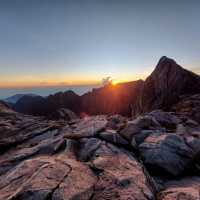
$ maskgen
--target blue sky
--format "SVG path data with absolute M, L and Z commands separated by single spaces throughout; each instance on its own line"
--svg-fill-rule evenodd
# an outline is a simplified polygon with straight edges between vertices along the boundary
M 24 87 L 53 85 L 78 84 L 95 83 L 105 77 L 110 76 L 116 80 L 123 81 L 134 80 L 140 78 L 145 78 L 153 69 L 161 56 L 165 55 L 173 58 L 184 67 L 199 73 L 200 71 L 200 1 L 194 0 L 175 0 L 163 1 L 154 0 L 150 1 L 140 0 L 72 0 L 0 0 L 0 87 Z

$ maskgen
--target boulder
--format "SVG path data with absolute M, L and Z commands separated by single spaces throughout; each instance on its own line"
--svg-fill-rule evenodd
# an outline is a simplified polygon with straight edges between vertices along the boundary
M 143 115 L 145 116 L 140 116 L 136 118 L 136 119 L 131 122 L 136 125 L 140 128 L 143 129 L 147 129 L 160 127 L 160 125 L 155 117 L 150 115 Z
M 148 116 L 152 116 L 161 126 L 166 128 L 169 129 L 176 129 L 176 126 L 181 122 L 180 119 L 173 114 L 169 112 L 164 112 L 161 110 L 155 110 L 153 111 L 149 113 L 148 112 Z
M 78 154 L 78 159 L 85 162 L 91 159 L 92 159 L 93 156 L 96 150 L 98 149 L 102 142 L 100 142 L 102 141 L 96 138 L 82 138 L 84 139 L 80 139 L 79 142 L 80 143 L 79 150 L 77 156 Z
M 65 131 L 64 129 L 63 133 L 65 138 L 74 139 L 82 138 L 87 137 L 92 137 L 98 134 L 98 133 L 106 128 L 107 121 L 105 117 L 106 116 L 97 116 L 93 117 L 88 117 L 83 119 L 76 124 L 74 125 L 73 130 L 69 131 L 70 130 Z
M 115 143 L 113 144 L 119 145 L 123 145 L 121 146 L 125 145 L 128 145 L 129 143 L 129 142 L 119 135 L 116 131 L 112 130 L 107 130 L 105 131 L 100 133 L 99 136 L 100 138 L 108 142 Z
M 108 128 L 116 130 L 120 130 L 125 127 L 126 123 L 127 123 L 127 119 L 124 117 L 120 115 L 114 115 L 110 116 L 106 119 L 108 120 L 107 127 Z
M 159 130 L 161 129 L 160 125 L 156 120 L 154 117 L 146 115 L 138 117 L 135 120 L 129 121 L 126 127 L 120 131 L 120 134 L 127 139 L 130 140 L 134 137 L 135 137 L 141 134 L 141 132 L 143 129 L 148 130 Z
M 143 143 L 139 145 L 139 151 L 141 155 L 144 162 L 145 166 L 147 166 L 152 173 L 161 174 L 166 174 L 174 176 L 180 175 L 187 167 L 189 167 L 195 155 L 195 154 L 192 148 L 186 144 L 185 140 L 182 137 L 172 133 L 164 133 L 162 134 L 155 134 L 151 135 L 145 139 Z
M 138 146 L 140 144 L 145 140 L 146 137 L 150 136 L 150 135 L 155 133 L 157 131 L 149 130 L 143 130 L 138 134 L 136 134 L 133 138 Z
M 135 124 L 133 123 L 128 123 L 126 127 L 120 131 L 120 135 L 130 141 L 134 135 L 136 135 L 140 133 L 142 129 Z

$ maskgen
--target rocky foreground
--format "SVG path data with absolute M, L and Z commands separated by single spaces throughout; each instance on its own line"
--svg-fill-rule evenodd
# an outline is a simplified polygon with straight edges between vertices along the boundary
M 123 200 L 200 200 L 200 178 L 199 174 L 200 168 L 200 124 L 189 115 L 190 110 L 196 109 L 187 106 L 187 98 L 183 103 L 174 108 L 175 112 L 164 112 L 160 110 L 156 110 L 133 119 L 129 119 L 119 115 L 107 116 L 93 116 L 80 119 L 71 113 L 65 120 L 47 120 L 43 117 L 36 117 L 20 114 L 10 110 L 5 104 L 0 104 L 0 200 L 67 200 L 114 200 L 118 199 Z M 198 99 L 196 94 L 192 99 Z

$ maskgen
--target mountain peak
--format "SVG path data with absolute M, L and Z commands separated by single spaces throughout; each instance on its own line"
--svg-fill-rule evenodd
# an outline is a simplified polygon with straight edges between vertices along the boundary
M 176 61 L 171 58 L 170 58 L 166 56 L 162 56 L 159 60 L 158 63 L 159 64 L 157 64 L 155 69 L 159 70 L 159 71 L 163 69 L 164 68 L 168 68 L 172 66 L 174 67 L 178 67 L 179 66 L 176 62 Z
M 181 95 L 190 95 L 200 93 L 200 77 L 197 75 L 185 69 L 178 64 L 172 59 L 165 56 L 160 58 L 160 59 L 157 65 L 154 70 L 149 77 L 145 80 L 143 88 L 141 94 L 138 98 L 138 104 L 134 107 L 136 107 L 135 112 L 140 114 L 146 112 L 156 109 L 162 109 L 167 110 L 174 104 L 179 100 Z
M 166 56 L 162 56 L 159 60 L 159 63 L 167 61 L 169 61 L 174 60 Z

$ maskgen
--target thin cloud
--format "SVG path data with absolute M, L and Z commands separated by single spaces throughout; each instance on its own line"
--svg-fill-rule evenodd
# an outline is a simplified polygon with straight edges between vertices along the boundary
M 102 85 L 105 86 L 103 85 L 107 85 L 111 83 L 112 83 L 112 79 L 109 75 L 108 77 L 103 78 L 101 82 Z

